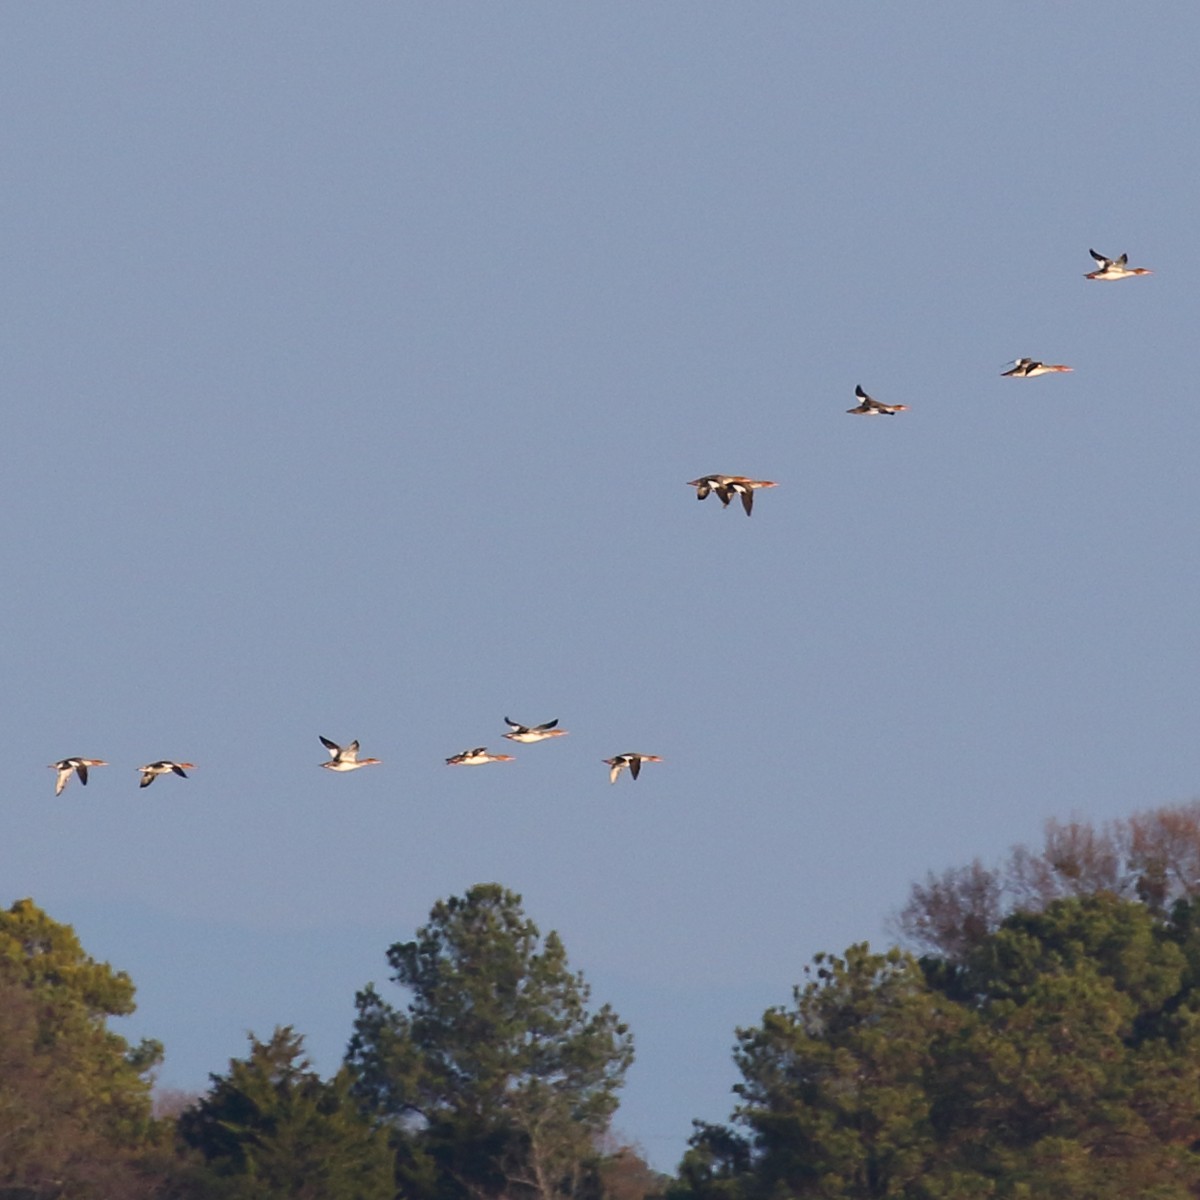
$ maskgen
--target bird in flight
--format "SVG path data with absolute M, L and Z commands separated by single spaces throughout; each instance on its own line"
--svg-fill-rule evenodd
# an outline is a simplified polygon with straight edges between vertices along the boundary
M 1002 377 L 1033 377 L 1049 373 L 1071 372 L 1074 368 L 1061 364 L 1047 364 L 1028 358 L 1018 358 L 1014 363 L 1013 367 L 1009 370 L 1002 372 Z
M 530 744 L 551 738 L 567 735 L 568 731 L 557 729 L 558 719 L 530 727 L 519 724 L 504 716 L 504 721 L 510 728 L 510 732 L 503 734 L 504 738 L 525 744 Z
M 477 747 L 452 756 L 445 760 L 446 765 L 483 765 L 491 762 L 514 761 L 513 756 L 504 754 L 489 754 L 485 747 Z
M 172 772 L 183 778 L 187 778 L 185 769 L 194 769 L 196 765 L 189 762 L 181 763 L 168 760 L 161 760 L 138 767 L 141 776 L 139 787 L 144 788 L 149 786 L 157 776 Z
M 70 757 L 50 765 L 50 769 L 55 769 L 57 773 L 55 789 L 55 796 L 60 795 L 70 779 L 73 772 L 77 774 L 81 784 L 86 785 L 88 781 L 88 768 L 108 765 L 106 761 L 76 757 Z
M 1153 273 L 1151 269 L 1141 268 L 1131 268 L 1127 267 L 1128 255 L 1123 253 L 1118 259 L 1110 259 L 1100 254 L 1093 249 L 1089 249 L 1089 253 L 1098 264 L 1098 269 L 1085 275 L 1085 278 L 1092 280 L 1117 280 L 1135 276 L 1148 275 Z
M 625 753 L 603 760 L 610 768 L 610 783 L 616 784 L 622 770 L 628 768 L 633 779 L 637 779 L 643 762 L 659 762 L 664 761 L 658 756 L 633 753 Z
M 909 406 L 901 404 L 895 405 L 888 405 L 873 399 L 860 385 L 856 385 L 855 396 L 861 401 L 857 406 L 846 411 L 853 414 L 870 415 L 893 415 L 898 412 L 907 411 Z
M 343 747 L 319 734 L 319 739 L 330 753 L 330 760 L 320 764 L 321 767 L 338 772 L 352 771 L 368 765 L 380 765 L 381 760 L 370 758 L 359 759 L 359 743 L 356 739 L 347 746 Z
M 734 495 L 740 495 L 746 515 L 751 516 L 755 489 L 773 488 L 777 484 L 772 481 L 756 480 L 740 476 L 708 475 L 693 481 L 689 481 L 687 485 L 697 488 L 697 500 L 705 500 L 710 493 L 715 493 L 726 508 Z

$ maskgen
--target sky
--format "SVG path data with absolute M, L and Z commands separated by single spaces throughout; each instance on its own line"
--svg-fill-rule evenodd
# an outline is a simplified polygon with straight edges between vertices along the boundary
M 785 3 L 441 4 L 116 1 L 6 6 L 0 13 L 0 94 L 4 107 L 0 650 L 10 748 L 1 766 L 0 904 L 29 896 L 137 984 L 139 1009 L 117 1031 L 166 1043 L 161 1085 L 194 1091 L 277 1024 L 294 1024 L 323 1072 L 336 1069 L 350 1032 L 355 991 L 372 980 L 395 1002 L 385 949 L 412 936 L 435 902 L 485 880 L 504 883 L 632 1028 L 638 1049 L 614 1126 L 665 1171 L 677 1164 L 693 1121 L 730 1116 L 735 1030 L 789 999 L 809 957 L 863 940 L 882 946 L 914 880 L 1039 839 L 1047 817 L 1106 820 L 1197 795 L 1198 407 L 1191 386 L 1196 324 L 1200 8 L 1193 3 Z M 708 472 L 769 478 L 750 519 L 685 486 Z M 360 743 L 384 765 L 341 776 L 325 771 L 318 735 Z M 1156 272 L 1112 285 L 1086 281 L 1090 247 Z M 71 754 L 110 762 L 56 799 L 46 764 Z M 559 721 L 569 737 L 513 749 L 503 719 Z M 910 411 L 871 421 L 849 416 L 855 384 Z M 1016 381 L 1000 374 L 1019 355 L 1073 365 L 1073 373 Z M 478 744 L 515 753 L 515 762 L 449 770 L 444 758 Z M 611 787 L 602 759 L 628 750 L 664 758 Z M 198 765 L 139 791 L 135 767 L 163 757 Z

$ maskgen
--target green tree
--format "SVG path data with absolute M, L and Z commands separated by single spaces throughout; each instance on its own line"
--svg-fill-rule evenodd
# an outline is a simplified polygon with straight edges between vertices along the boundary
M 111 1200 L 149 1195 L 155 1186 L 149 1178 L 148 1158 L 154 1153 L 157 1139 L 151 1112 L 149 1072 L 162 1056 L 158 1042 L 144 1042 L 133 1048 L 107 1027 L 107 1018 L 132 1013 L 134 989 L 128 975 L 86 956 L 72 928 L 54 921 L 27 898 L 0 913 L 0 1196 L 6 1200 L 29 1200 L 65 1196 Z
M 596 1159 L 595 1142 L 607 1129 L 625 1073 L 633 1058 L 632 1038 L 608 1004 L 589 1012 L 590 991 L 580 974 L 570 971 L 562 942 L 553 931 L 543 937 L 522 910 L 520 897 L 494 884 L 480 884 L 461 897 L 438 902 L 413 941 L 394 944 L 387 953 L 393 981 L 410 993 L 406 1010 L 396 1009 L 370 985 L 357 998 L 358 1015 L 347 1058 L 357 1078 L 357 1091 L 374 1112 L 393 1120 L 406 1192 L 441 1199 L 526 1196 L 540 1200 L 581 1195 Z
M 796 989 L 794 1008 L 768 1010 L 760 1027 L 739 1031 L 736 1059 L 744 1079 L 734 1090 L 742 1098 L 734 1117 L 752 1130 L 756 1167 L 756 1190 L 766 1194 L 824 1197 L 926 1194 L 921 1185 L 938 1156 L 931 1075 L 936 1069 L 938 1045 L 960 1030 L 970 1016 L 930 988 L 918 962 L 897 950 L 875 955 L 865 944 L 853 946 L 841 957 L 818 955 L 808 983 Z
M 1117 1197 L 1130 1194 L 1183 1197 L 1200 1182 L 1200 1159 L 1193 1148 L 1200 1130 L 1195 1114 L 1200 1088 L 1200 1032 L 1194 1010 L 1198 998 L 1187 984 L 1187 963 L 1176 929 L 1143 904 L 1103 894 L 1054 901 L 1040 913 L 1014 913 L 958 967 L 929 960 L 926 965 L 950 992 L 975 1008 L 980 1019 L 947 1054 L 957 1152 L 995 1181 L 999 1195 Z
M 228 1074 L 212 1077 L 210 1092 L 179 1116 L 178 1127 L 184 1142 L 198 1152 L 206 1167 L 193 1175 L 185 1194 L 249 1200 L 269 1200 L 272 1196 L 294 1200 L 390 1200 L 394 1193 L 392 1155 L 385 1130 L 367 1120 L 350 1093 L 350 1075 L 344 1067 L 332 1080 L 323 1081 L 303 1055 L 303 1038 L 285 1026 L 264 1043 L 251 1037 L 251 1050 L 246 1059 L 231 1061 Z
M 1200 957 L 1191 901 L 1178 901 L 1170 915 L 1146 903 L 1105 893 L 1056 899 L 1037 911 L 1012 913 L 961 956 L 914 959 L 896 949 L 881 955 L 855 945 L 841 958 L 818 956 L 791 1009 L 769 1009 L 759 1027 L 740 1031 L 736 1057 L 743 1076 L 732 1130 L 704 1127 L 696 1134 L 674 1195 L 695 1200 L 834 1200 L 885 1197 L 937 1200 L 975 1196 L 1006 1200 L 1123 1200 L 1131 1194 L 1163 1200 L 1183 1200 L 1200 1192 Z

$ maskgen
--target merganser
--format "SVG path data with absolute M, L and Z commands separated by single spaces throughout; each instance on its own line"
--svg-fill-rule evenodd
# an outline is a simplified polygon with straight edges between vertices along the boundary
M 483 765 L 491 762 L 514 761 L 514 756 L 503 754 L 489 754 L 485 747 L 477 747 L 460 753 L 445 759 L 446 765 Z
M 108 765 L 104 760 L 96 760 L 77 757 L 70 757 L 49 765 L 51 769 L 55 769 L 57 773 L 55 791 L 56 796 L 60 795 L 70 779 L 72 772 L 76 773 L 82 785 L 86 785 L 88 781 L 88 767 L 94 767 Z
M 1086 274 L 1085 278 L 1092 280 L 1117 280 L 1135 276 L 1153 274 L 1152 270 L 1144 268 L 1128 268 L 1127 264 L 1128 254 L 1123 254 L 1115 260 L 1107 258 L 1090 248 L 1089 253 L 1099 265 L 1099 269 Z
M 159 775 L 173 772 L 181 777 L 188 778 L 184 769 L 195 769 L 195 765 L 189 762 L 181 763 L 165 760 L 161 760 L 138 767 L 141 774 L 140 787 L 144 788 L 149 786 L 154 780 Z
M 358 759 L 359 741 L 355 740 L 347 746 L 343 747 L 319 734 L 319 739 L 329 752 L 331 756 L 330 761 L 319 764 L 323 768 L 339 772 L 351 771 L 367 765 L 380 765 L 381 760 L 370 758 Z
M 711 491 L 718 496 L 723 506 L 727 507 L 735 494 L 741 496 L 742 503 L 747 516 L 752 514 L 754 490 L 778 486 L 774 481 L 756 480 L 740 476 L 710 475 L 690 482 L 686 485 L 697 488 L 697 500 L 705 500 Z
M 505 738 L 520 743 L 532 744 L 543 740 L 560 736 L 566 736 L 568 732 L 556 728 L 559 720 L 556 719 L 543 724 L 530 727 L 523 726 L 504 716 L 503 721 L 510 726 L 511 732 L 501 735 Z
M 853 414 L 874 415 L 893 415 L 898 412 L 908 410 L 909 406 L 901 404 L 895 405 L 884 404 L 871 397 L 860 385 L 856 385 L 855 395 L 860 401 L 859 405 L 846 411 Z
M 1002 377 L 1033 377 L 1048 373 L 1072 372 L 1074 368 L 1061 364 L 1047 364 L 1028 358 L 1018 358 L 1010 370 L 1002 372 Z
M 610 783 L 615 784 L 622 770 L 628 768 L 634 780 L 637 779 L 643 762 L 660 762 L 664 761 L 658 756 L 632 753 L 624 753 L 602 761 L 610 766 Z

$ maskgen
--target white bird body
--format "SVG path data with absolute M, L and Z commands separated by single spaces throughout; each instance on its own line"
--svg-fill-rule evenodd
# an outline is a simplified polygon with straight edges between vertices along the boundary
M 380 765 L 381 760 L 370 758 L 359 759 L 359 741 L 355 740 L 344 747 L 320 735 L 319 739 L 332 756 L 329 761 L 321 763 L 321 767 L 337 772 L 348 772 L 370 765 Z
M 81 784 L 85 786 L 88 782 L 88 769 L 92 767 L 109 765 L 103 760 L 98 760 L 79 757 L 71 757 L 49 765 L 57 771 L 55 790 L 55 796 L 60 795 L 69 781 L 72 773 L 77 774 Z

